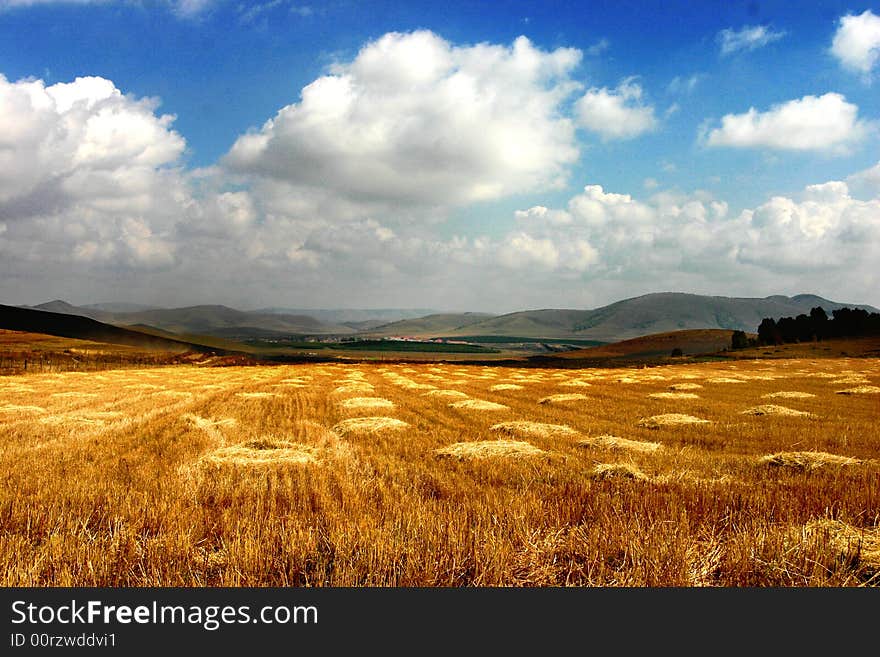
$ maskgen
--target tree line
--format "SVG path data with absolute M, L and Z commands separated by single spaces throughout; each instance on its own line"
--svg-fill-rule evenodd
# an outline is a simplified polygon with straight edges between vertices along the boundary
M 795 317 L 782 317 L 777 320 L 770 318 L 763 318 L 758 328 L 757 339 L 749 339 L 744 331 L 735 331 L 732 337 L 732 348 L 737 349 L 759 345 L 776 345 L 788 343 L 819 341 L 832 338 L 872 336 L 880 336 L 880 313 L 870 313 L 864 309 L 854 308 L 842 308 L 832 311 L 830 319 L 823 307 L 813 307 L 809 314 L 800 314 Z

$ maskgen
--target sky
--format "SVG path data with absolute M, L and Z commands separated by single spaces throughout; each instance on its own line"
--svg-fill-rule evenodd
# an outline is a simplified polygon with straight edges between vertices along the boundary
M 590 308 L 661 290 L 748 297 L 813 293 L 837 301 L 880 305 L 880 3 L 860 2 L 506 1 L 466 2 L 163 0 L 0 0 L 0 304 L 34 304 L 58 298 L 77 304 L 120 301 L 166 306 L 224 304 L 239 308 L 424 308 L 497 312 L 542 308 Z

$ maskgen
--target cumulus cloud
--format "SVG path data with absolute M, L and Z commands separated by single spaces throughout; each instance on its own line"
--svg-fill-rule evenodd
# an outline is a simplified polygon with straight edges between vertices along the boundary
M 573 123 L 562 115 L 560 106 L 579 86 L 569 77 L 582 56 L 578 50 L 563 48 L 548 52 L 535 47 L 526 37 L 519 37 L 510 47 L 488 44 L 457 46 L 426 30 L 409 33 L 390 33 L 364 46 L 353 61 L 339 64 L 303 89 L 299 102 L 284 107 L 259 129 L 239 137 L 222 162 L 232 172 L 267 178 L 302 187 L 332 190 L 336 195 L 353 200 L 452 205 L 499 198 L 516 193 L 559 187 L 566 179 L 566 168 L 578 158 Z
M 880 58 L 880 18 L 869 9 L 858 15 L 849 14 L 840 18 L 832 41 L 831 52 L 839 61 L 843 67 L 868 77 L 873 70 Z
M 629 77 L 620 83 L 616 89 L 600 88 L 590 88 L 577 102 L 575 107 L 578 123 L 581 127 L 599 134 L 604 140 L 621 139 L 630 139 L 651 131 L 657 127 L 657 120 L 654 114 L 654 107 L 643 102 L 643 92 L 641 86 Z
M 0 74 L 0 218 L 9 228 L 5 240 L 34 240 L 27 250 L 45 249 L 44 256 L 67 258 L 71 253 L 76 260 L 110 260 L 150 266 L 169 264 L 174 247 L 168 236 L 181 200 L 187 192 L 176 165 L 185 148 L 185 140 L 170 127 L 175 117 L 155 113 L 159 103 L 154 99 L 125 96 L 111 81 L 98 77 L 77 78 L 72 82 L 47 86 L 43 81 L 27 79 L 12 83 Z
M 862 191 L 872 196 L 876 196 L 880 197 L 880 161 L 875 165 L 865 170 L 853 174 L 846 179 L 849 185 L 858 191 Z
M 716 37 L 722 57 L 740 51 L 751 51 L 765 46 L 781 39 L 787 34 L 783 31 L 775 31 L 765 24 L 755 26 L 745 26 L 738 30 L 730 28 L 722 30 Z
M 516 212 L 519 227 L 496 245 L 483 244 L 483 253 L 497 252 L 506 268 L 516 266 L 535 277 L 533 285 L 558 286 L 573 271 L 584 284 L 612 295 L 631 296 L 634 284 L 639 289 L 681 289 L 752 296 L 777 293 L 782 289 L 817 290 L 833 297 L 843 289 L 859 298 L 869 299 L 880 280 L 875 264 L 880 256 L 880 197 L 865 201 L 852 198 L 846 181 L 831 181 L 806 187 L 798 198 L 777 196 L 756 207 L 731 216 L 728 204 L 706 192 L 682 193 L 660 192 L 643 201 L 626 194 L 607 193 L 600 185 L 588 185 L 563 208 L 551 209 L 541 206 Z M 584 258 L 578 266 L 570 251 L 577 244 L 585 245 Z M 828 289 L 828 280 L 834 280 L 834 289 Z
M 724 146 L 740 148 L 764 148 L 800 151 L 822 151 L 840 154 L 846 153 L 874 129 L 870 122 L 858 118 L 859 107 L 846 101 L 843 95 L 836 93 L 827 93 L 819 97 L 809 95 L 772 106 L 768 111 L 761 112 L 752 107 L 746 113 L 725 115 L 721 121 L 721 126 L 710 131 L 705 139 L 708 146 Z

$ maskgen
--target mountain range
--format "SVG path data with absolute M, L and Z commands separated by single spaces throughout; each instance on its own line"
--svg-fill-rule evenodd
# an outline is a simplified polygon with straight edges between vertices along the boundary
M 418 309 L 330 310 L 314 311 L 268 307 L 257 311 L 242 311 L 219 305 L 203 305 L 168 309 L 109 303 L 77 306 L 58 300 L 32 307 L 49 312 L 83 316 L 112 325 L 147 327 L 184 335 L 199 334 L 231 339 L 263 338 L 268 339 L 287 336 L 324 335 L 376 337 L 390 336 L 443 337 L 501 336 L 512 338 L 566 338 L 608 342 L 685 329 L 722 329 L 754 332 L 763 317 L 797 316 L 819 305 L 829 313 L 838 308 L 855 307 L 878 313 L 872 306 L 836 302 L 811 294 L 749 298 L 710 296 L 681 293 L 654 293 L 624 300 L 594 309 L 541 309 L 494 315 L 486 313 L 431 313 L 417 317 Z M 396 321 L 382 322 L 392 316 Z

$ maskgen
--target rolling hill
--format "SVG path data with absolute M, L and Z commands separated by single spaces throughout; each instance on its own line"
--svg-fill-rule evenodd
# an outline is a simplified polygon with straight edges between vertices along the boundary
M 687 329 L 721 329 L 754 332 L 763 317 L 793 316 L 809 312 L 812 307 L 821 306 L 828 312 L 843 307 L 857 307 L 876 312 L 871 306 L 835 302 L 814 295 L 776 296 L 761 298 L 744 298 L 709 296 L 680 293 L 656 293 L 624 300 L 594 310 L 539 310 L 518 312 L 494 317 L 460 327 L 444 335 L 496 335 L 546 337 L 575 337 L 610 342 L 652 334 Z
M 188 342 L 145 333 L 99 322 L 91 318 L 60 313 L 0 305 L 0 328 L 10 330 L 51 335 L 90 341 L 131 346 L 145 349 L 177 352 L 198 351 L 212 351 L 209 347 Z
M 714 353 L 730 347 L 733 331 L 725 329 L 689 329 L 677 331 L 648 335 L 599 346 L 569 351 L 558 354 L 558 358 L 571 359 L 581 359 L 650 358 L 670 356 L 673 349 L 681 349 L 683 355 Z
M 424 337 L 451 334 L 460 329 L 493 317 L 493 315 L 486 313 L 467 312 L 465 313 L 437 313 L 418 318 L 402 320 L 381 325 L 365 331 L 366 334 L 377 335 L 415 336 Z
M 277 335 L 351 334 L 355 330 L 348 326 L 326 323 L 305 315 L 290 315 L 265 312 L 244 312 L 220 305 L 204 305 L 167 309 L 155 309 L 132 312 L 111 312 L 93 307 L 74 306 L 60 299 L 33 307 L 34 309 L 63 314 L 83 316 L 105 323 L 120 326 L 144 325 L 179 334 L 201 334 L 227 338 L 244 338 Z

